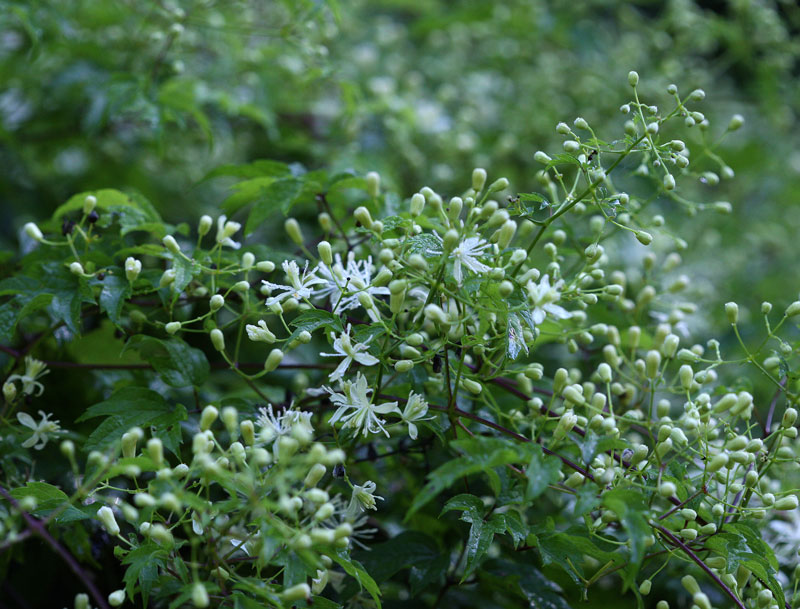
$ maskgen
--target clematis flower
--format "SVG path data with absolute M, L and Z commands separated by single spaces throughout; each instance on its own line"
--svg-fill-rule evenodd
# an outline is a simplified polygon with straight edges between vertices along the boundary
M 52 435 L 57 435 L 62 431 L 58 420 L 48 420 L 52 414 L 47 414 L 40 410 L 38 411 L 42 418 L 41 422 L 37 423 L 29 414 L 21 412 L 17 413 L 17 418 L 20 424 L 33 430 L 34 434 L 21 445 L 27 448 L 33 447 L 36 451 L 44 448 Z
M 246 331 L 249 339 L 256 342 L 261 342 L 274 343 L 276 339 L 275 335 L 269 330 L 265 321 L 263 320 L 259 320 L 256 325 L 249 324 L 244 327 Z
M 222 246 L 227 246 L 237 250 L 241 247 L 241 243 L 233 241 L 231 237 L 241 228 L 241 224 L 237 222 L 228 221 L 226 216 L 224 214 L 218 218 L 217 225 L 217 229 L 216 242 Z
M 315 296 L 328 297 L 334 314 L 361 306 L 357 296 L 361 292 L 365 292 L 371 296 L 380 295 L 390 295 L 388 287 L 371 286 L 374 267 L 371 256 L 357 261 L 353 252 L 349 252 L 347 259 L 347 265 L 343 264 L 341 255 L 337 253 L 331 266 L 320 264 L 315 270 L 319 277 L 323 279 L 323 285 L 315 292 Z M 376 313 L 372 310 L 368 310 L 368 314 L 374 319 Z
M 351 327 L 349 323 L 347 328 L 338 338 L 334 338 L 333 348 L 337 353 L 321 353 L 320 356 L 331 357 L 345 357 L 333 372 L 329 376 L 329 380 L 334 381 L 342 379 L 350 364 L 354 361 L 366 366 L 371 366 L 379 363 L 378 359 L 366 352 L 369 339 L 364 343 L 352 343 L 349 334 Z
M 299 267 L 295 261 L 283 261 L 282 267 L 288 278 L 290 285 L 280 284 L 275 284 L 264 280 L 261 282 L 271 290 L 284 290 L 284 292 L 276 296 L 272 296 L 266 300 L 266 305 L 269 307 L 291 297 L 299 300 L 310 298 L 314 292 L 313 287 L 325 281 L 315 275 L 316 270 L 309 273 L 307 261 L 301 276 Z
M 452 257 L 454 264 L 453 271 L 453 275 L 458 285 L 462 284 L 463 276 L 462 265 L 476 274 L 482 274 L 488 272 L 491 267 L 479 261 L 478 257 L 483 255 L 485 250 L 491 245 L 488 242 L 476 236 L 464 238 L 448 255 Z M 438 254 L 444 254 L 444 246 L 443 239 L 434 231 L 434 235 L 439 242 L 443 244 L 440 251 L 432 250 L 428 250 L 429 253 Z
M 377 414 L 387 414 L 391 412 L 400 413 L 396 402 L 387 403 L 380 405 L 372 404 L 368 394 L 373 390 L 368 387 L 366 377 L 359 372 L 354 382 L 346 381 L 342 383 L 342 393 L 335 392 L 327 386 L 322 388 L 330 394 L 330 400 L 337 408 L 330 420 L 332 426 L 341 420 L 343 428 L 351 427 L 356 429 L 356 433 L 361 432 L 365 437 L 370 433 L 382 432 L 388 437 L 388 433 L 384 427 L 385 420 L 378 417 Z
M 409 396 L 401 415 L 401 420 L 408 425 L 408 429 L 409 435 L 412 440 L 416 439 L 418 435 L 418 430 L 415 421 L 429 420 L 433 417 L 425 417 L 428 411 L 428 405 L 423 396 L 412 391 Z
M 534 323 L 538 325 L 543 322 L 545 318 L 548 314 L 557 319 L 565 319 L 570 318 L 572 314 L 559 305 L 555 304 L 560 298 L 560 291 L 563 284 L 563 279 L 557 282 L 551 287 L 548 275 L 543 275 L 537 285 L 534 281 L 529 281 L 526 287 L 528 294 L 528 299 L 534 308 L 531 312 Z
M 348 517 L 354 517 L 359 515 L 359 513 L 369 509 L 376 510 L 376 499 L 384 500 L 384 497 L 373 495 L 377 487 L 374 482 L 368 480 L 364 485 L 354 485 L 350 502 L 346 510 Z
M 25 356 L 25 372 L 23 375 L 15 374 L 8 377 L 7 382 L 12 382 L 18 380 L 22 382 L 24 394 L 29 395 L 34 394 L 38 396 L 42 394 L 44 390 L 43 384 L 36 380 L 49 373 L 49 370 L 46 370 L 46 364 L 43 362 L 30 356 Z

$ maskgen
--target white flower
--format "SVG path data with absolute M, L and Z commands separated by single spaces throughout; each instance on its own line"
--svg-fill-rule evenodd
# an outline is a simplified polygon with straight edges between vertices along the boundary
M 361 306 L 357 296 L 361 292 L 365 292 L 371 296 L 378 295 L 389 295 L 389 289 L 384 287 L 371 286 L 373 267 L 371 256 L 356 262 L 354 252 L 349 252 L 346 267 L 342 262 L 340 254 L 336 253 L 332 267 L 321 263 L 314 271 L 323 279 L 324 285 L 315 292 L 315 296 L 329 297 L 333 313 L 338 313 Z M 367 314 L 375 320 L 378 314 L 371 308 Z
M 425 417 L 428 411 L 428 405 L 422 395 L 411 392 L 401 415 L 402 421 L 408 425 L 408 429 L 409 435 L 412 440 L 416 440 L 418 434 L 418 430 L 415 421 L 429 420 L 433 417 Z
M 259 410 L 259 415 L 256 420 L 256 424 L 262 429 L 261 435 L 262 441 L 267 442 L 280 437 L 291 433 L 293 427 L 298 426 L 302 427 L 309 435 L 313 435 L 313 427 L 310 420 L 313 413 L 294 410 L 290 408 L 285 410 L 276 416 L 273 410 L 273 406 L 270 403 L 267 408 L 261 407 Z
M 311 288 L 324 282 L 325 281 L 315 275 L 316 270 L 308 274 L 308 264 L 307 261 L 301 277 L 299 267 L 295 261 L 283 261 L 282 267 L 291 285 L 275 284 L 264 280 L 261 282 L 271 290 L 285 290 L 281 294 L 268 298 L 266 304 L 268 307 L 281 302 L 287 298 L 306 299 L 310 298 L 314 292 Z
M 249 324 L 245 326 L 246 331 L 249 339 L 253 341 L 260 342 L 274 343 L 276 339 L 275 335 L 268 328 L 264 320 L 259 320 L 256 325 Z
M 241 228 L 241 224 L 237 222 L 227 221 L 227 216 L 223 215 L 218 218 L 217 225 L 217 229 L 216 242 L 222 246 L 227 246 L 236 249 L 240 248 L 241 244 L 232 240 L 231 237 Z
M 18 380 L 22 382 L 23 388 L 23 394 L 30 395 L 36 391 L 35 395 L 41 395 L 44 390 L 43 384 L 35 380 L 49 373 L 49 370 L 46 370 L 46 364 L 43 362 L 30 356 L 25 356 L 25 372 L 23 375 L 15 374 L 8 377 L 7 382 L 11 382 Z
M 378 359 L 366 352 L 369 339 L 364 343 L 358 343 L 352 344 L 349 334 L 351 327 L 348 323 L 346 330 L 340 334 L 339 338 L 334 338 L 333 347 L 336 353 L 322 353 L 319 355 L 327 357 L 345 357 L 337 367 L 328 377 L 332 381 L 342 379 L 350 364 L 354 361 L 366 366 L 371 366 L 379 363 Z
M 354 485 L 350 502 L 346 511 L 348 516 L 352 518 L 357 516 L 362 512 L 368 509 L 376 510 L 376 499 L 384 500 L 383 497 L 374 495 L 376 488 L 376 484 L 369 480 L 362 485 Z
M 548 274 L 544 275 L 540 280 L 538 285 L 532 281 L 529 281 L 526 287 L 528 292 L 529 300 L 534 307 L 532 314 L 533 322 L 538 325 L 543 322 L 547 314 L 557 319 L 565 319 L 570 318 L 572 314 L 559 305 L 555 304 L 560 298 L 560 291 L 563 284 L 563 280 L 558 281 L 555 285 L 551 286 Z
M 31 429 L 34 431 L 33 435 L 21 445 L 27 449 L 31 447 L 37 450 L 43 449 L 49 440 L 51 435 L 55 435 L 62 432 L 59 421 L 47 419 L 53 414 L 45 414 L 42 410 L 38 411 L 42 418 L 41 422 L 37 424 L 33 418 L 28 413 L 17 413 L 17 419 L 22 425 Z
M 366 377 L 359 371 L 354 382 L 346 381 L 342 383 L 342 393 L 337 393 L 327 387 L 323 387 L 330 395 L 330 401 L 338 407 L 330 421 L 331 426 L 339 421 L 343 422 L 343 428 L 351 427 L 355 429 L 356 433 L 361 432 L 365 437 L 370 433 L 382 432 L 388 437 L 388 433 L 383 426 L 385 421 L 377 416 L 378 414 L 399 413 L 397 402 L 386 403 L 378 406 L 372 404 L 368 395 L 373 390 L 368 387 Z
M 466 238 L 457 245 L 448 255 L 452 257 L 454 264 L 453 275 L 458 285 L 461 285 L 463 278 L 462 265 L 471 271 L 476 274 L 482 274 L 488 272 L 491 268 L 477 259 L 478 256 L 482 256 L 484 252 L 490 245 L 487 241 L 476 236 Z M 444 247 L 441 251 L 428 250 L 429 253 L 436 254 L 440 254 L 444 253 Z M 434 231 L 434 235 L 439 242 L 443 244 L 443 239 Z

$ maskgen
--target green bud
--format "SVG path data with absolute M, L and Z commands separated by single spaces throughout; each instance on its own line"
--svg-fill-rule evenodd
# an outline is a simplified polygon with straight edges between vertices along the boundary
M 650 350 L 646 355 L 645 359 L 646 367 L 646 376 L 651 379 L 655 379 L 658 375 L 661 362 L 661 355 L 658 351 Z
M 676 182 L 674 176 L 671 174 L 665 174 L 663 181 L 664 188 L 669 191 L 674 190 L 676 186 Z
M 256 269 L 261 272 L 270 273 L 275 270 L 275 264 L 271 261 L 259 261 L 256 265 Z
M 176 255 L 180 254 L 180 248 L 175 238 L 171 235 L 166 235 L 162 240 L 162 242 L 166 248 Z
M 707 471 L 712 473 L 717 471 L 728 464 L 729 458 L 727 454 L 723 453 L 715 456 L 708 462 Z
M 372 228 L 373 220 L 369 211 L 366 207 L 360 206 L 355 209 L 354 214 L 355 219 L 363 226 L 368 229 Z
M 320 258 L 326 265 L 330 266 L 333 262 L 331 245 L 328 241 L 320 241 L 317 247 Z
M 648 579 L 649 580 L 645 580 L 640 584 L 639 588 L 639 592 L 644 596 L 647 596 L 650 592 L 651 591 L 652 581 Z
M 413 360 L 406 359 L 398 360 L 394 365 L 395 370 L 398 372 L 403 373 L 407 372 L 413 368 L 414 364 Z
M 125 599 L 125 590 L 117 590 L 108 595 L 108 602 L 110 606 L 116 607 L 122 605 Z
M 729 302 L 725 304 L 725 312 L 729 323 L 733 325 L 738 324 L 738 307 L 737 303 L 733 302 Z
M 284 227 L 286 232 L 289 237 L 294 243 L 298 245 L 302 245 L 304 240 L 300 226 L 296 219 L 292 218 L 288 218 L 284 223 Z
M 795 495 L 787 495 L 775 501 L 774 505 L 774 509 L 784 511 L 795 510 L 798 506 L 798 497 Z
M 212 344 L 217 351 L 223 351 L 225 348 L 225 341 L 224 336 L 221 330 L 216 328 L 210 331 L 210 336 Z
M 381 182 L 380 174 L 374 171 L 371 171 L 366 174 L 365 178 L 366 184 L 366 190 L 369 195 L 374 198 L 378 196 L 380 192 L 380 180 Z
M 29 222 L 24 225 L 23 229 L 26 234 L 32 239 L 38 241 L 42 241 L 44 237 L 41 231 L 37 225 L 33 222 Z
M 637 72 L 635 71 L 630 71 L 628 75 L 628 81 L 630 86 L 635 87 L 638 85 L 639 80 L 639 76 Z
M 480 394 L 482 390 L 482 384 L 472 379 L 466 378 L 462 378 L 462 384 L 468 391 L 474 395 Z
M 209 302 L 209 306 L 211 311 L 216 311 L 222 307 L 225 303 L 225 300 L 223 296 L 219 294 L 215 294 L 210 298 Z
M 534 160 L 538 162 L 543 164 L 547 164 L 552 161 L 552 158 L 543 151 L 537 151 L 534 155 Z
M 284 356 L 283 352 L 279 349 L 273 349 L 269 354 L 265 362 L 264 367 L 264 371 L 270 372 L 274 370 L 279 366 L 282 361 Z
M 800 314 L 800 301 L 795 301 L 789 305 L 785 312 L 785 317 L 792 317 Z

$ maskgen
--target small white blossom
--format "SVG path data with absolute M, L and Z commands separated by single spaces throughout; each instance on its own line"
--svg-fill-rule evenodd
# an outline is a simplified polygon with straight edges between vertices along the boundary
M 396 402 L 387 403 L 377 406 L 372 404 L 368 394 L 373 390 L 368 387 L 366 377 L 359 371 L 354 382 L 348 381 L 342 382 L 342 393 L 335 392 L 328 387 L 323 387 L 330 395 L 330 401 L 338 407 L 330 421 L 331 425 L 341 421 L 344 428 L 351 427 L 355 429 L 356 433 L 361 432 L 365 437 L 370 433 L 383 432 L 388 438 L 389 434 L 384 427 L 385 421 L 377 416 L 379 414 L 400 413 Z
M 476 236 L 464 238 L 448 255 L 453 259 L 454 264 L 453 271 L 453 275 L 458 285 L 462 284 L 463 276 L 462 265 L 471 271 L 476 274 L 482 274 L 487 272 L 492 268 L 476 259 L 483 255 L 485 250 L 490 247 L 490 243 Z M 444 248 L 438 251 L 434 250 L 428 250 L 429 253 L 436 254 L 444 254 Z M 435 232 L 433 234 L 443 246 L 443 239 Z
M 217 229 L 216 242 L 222 246 L 227 246 L 237 250 L 241 247 L 241 243 L 233 241 L 231 237 L 241 228 L 241 224 L 237 222 L 228 221 L 226 216 L 224 214 L 218 218 L 217 225 Z
M 313 286 L 324 283 L 324 280 L 316 276 L 316 270 L 308 273 L 308 262 L 305 266 L 301 276 L 299 267 L 295 261 L 283 261 L 282 267 L 287 276 L 290 285 L 280 284 L 275 284 L 264 280 L 261 282 L 271 290 L 284 290 L 284 292 L 276 296 L 272 296 L 266 300 L 266 304 L 268 307 L 280 302 L 291 297 L 299 300 L 310 298 L 314 293 Z
M 359 292 L 365 292 L 371 296 L 380 295 L 389 295 L 389 288 L 371 285 L 374 268 L 371 256 L 363 260 L 356 261 L 354 253 L 350 252 L 347 258 L 347 265 L 343 264 L 340 254 L 335 254 L 333 266 L 329 266 L 322 263 L 314 271 L 323 279 L 324 285 L 315 292 L 315 296 L 322 297 L 328 297 L 333 311 L 335 313 L 357 308 L 361 305 L 358 299 Z M 375 320 L 378 314 L 371 309 L 366 312 Z
M 302 427 L 309 435 L 313 435 L 313 427 L 311 423 L 312 412 L 297 411 L 290 408 L 285 410 L 276 416 L 273 410 L 273 406 L 270 403 L 266 408 L 262 407 L 259 410 L 259 415 L 256 420 L 256 424 L 262 429 L 261 434 L 262 441 L 267 442 L 280 437 L 291 433 L 293 427 L 298 426 Z
M 377 487 L 374 482 L 368 480 L 364 485 L 354 485 L 351 499 L 346 511 L 348 516 L 352 518 L 357 516 L 362 512 L 368 509 L 372 510 L 376 510 L 376 499 L 384 500 L 382 496 L 373 495 Z
M 560 298 L 560 292 L 563 285 L 563 280 L 558 281 L 552 287 L 550 284 L 549 275 L 543 275 L 537 285 L 534 281 L 529 281 L 526 287 L 529 295 L 529 300 L 534 307 L 531 312 L 534 323 L 538 325 L 543 322 L 545 318 L 548 314 L 557 319 L 565 319 L 570 318 L 572 314 L 559 305 L 555 304 Z
M 332 381 L 342 379 L 350 364 L 354 361 L 366 366 L 371 366 L 379 363 L 378 359 L 366 352 L 369 339 L 364 343 L 352 343 L 349 335 L 351 327 L 348 323 L 346 330 L 340 334 L 339 338 L 334 338 L 333 347 L 336 353 L 321 353 L 320 355 L 326 357 L 345 357 L 337 367 L 328 377 Z
M 33 418 L 29 414 L 21 412 L 17 413 L 17 420 L 24 426 L 33 430 L 33 435 L 22 444 L 23 447 L 28 448 L 32 447 L 37 450 L 43 449 L 49 440 L 51 435 L 56 435 L 62 432 L 59 421 L 48 419 L 53 414 L 47 414 L 40 410 L 38 411 L 42 418 L 41 422 L 37 424 Z
M 433 417 L 425 417 L 428 411 L 428 405 L 423 396 L 415 393 L 411 392 L 401 415 L 402 421 L 408 425 L 408 429 L 409 435 L 412 440 L 416 440 L 418 434 L 418 430 L 415 421 L 429 420 Z
M 18 380 L 22 382 L 23 388 L 23 394 L 30 395 L 34 394 L 38 396 L 42 394 L 44 390 L 43 384 L 36 380 L 49 373 L 44 362 L 27 355 L 25 358 L 25 372 L 23 375 L 15 374 L 8 377 L 7 382 L 12 382 Z
M 244 327 L 246 331 L 249 339 L 253 341 L 260 342 L 274 343 L 276 339 L 275 335 L 268 328 L 264 320 L 259 320 L 256 325 L 249 324 Z

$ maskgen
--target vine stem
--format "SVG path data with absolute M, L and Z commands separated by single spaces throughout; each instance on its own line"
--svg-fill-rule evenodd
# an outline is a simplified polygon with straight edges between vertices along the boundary
M 62 559 L 82 582 L 93 598 L 99 609 L 110 609 L 106 600 L 102 594 L 76 560 L 67 549 L 51 536 L 42 522 L 32 516 L 27 512 L 21 509 L 18 503 L 4 487 L 0 486 L 0 494 L 13 506 L 19 510 L 29 529 L 44 540 Z
M 731 598 L 738 609 L 746 609 L 746 607 L 733 591 L 725 584 L 711 568 L 706 565 L 704 561 L 697 556 L 698 555 L 666 528 L 656 523 L 651 522 L 650 525 L 657 530 L 674 545 L 678 547 L 709 576 L 724 593 Z

